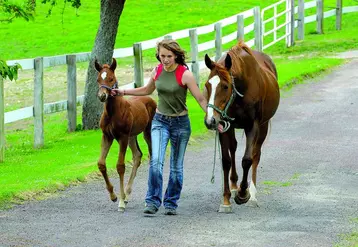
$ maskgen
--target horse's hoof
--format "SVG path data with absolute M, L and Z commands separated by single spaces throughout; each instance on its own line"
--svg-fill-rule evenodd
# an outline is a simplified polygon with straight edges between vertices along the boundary
M 123 207 L 118 207 L 118 212 L 123 213 L 125 212 L 125 208 Z
M 250 198 L 247 204 L 248 206 L 253 207 L 259 207 L 258 202 L 256 198 Z
M 235 198 L 237 196 L 238 192 L 238 190 L 237 189 L 233 189 L 232 191 L 231 189 L 231 198 Z
M 112 202 L 116 202 L 117 201 L 117 197 L 116 197 L 112 199 L 111 197 Z
M 248 190 L 246 190 L 244 195 L 242 197 L 239 192 L 238 194 L 237 194 L 234 199 L 236 203 L 240 205 L 245 203 L 248 202 L 249 198 L 250 200 L 250 194 Z
M 232 205 L 225 205 L 221 204 L 219 208 L 219 211 L 217 212 L 222 213 L 232 213 Z

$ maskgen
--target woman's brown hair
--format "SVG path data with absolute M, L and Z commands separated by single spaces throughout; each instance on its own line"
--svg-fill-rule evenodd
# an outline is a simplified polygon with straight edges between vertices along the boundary
M 177 41 L 170 39 L 165 39 L 160 42 L 157 45 L 156 57 L 159 62 L 161 62 L 161 61 L 159 57 L 159 52 L 160 48 L 164 48 L 172 52 L 176 55 L 175 62 L 182 65 L 186 66 L 188 68 L 187 64 L 185 62 L 185 51 L 181 48 L 177 42 Z

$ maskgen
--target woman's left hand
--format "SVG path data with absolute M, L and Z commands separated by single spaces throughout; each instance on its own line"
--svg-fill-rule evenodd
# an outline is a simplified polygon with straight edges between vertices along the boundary
M 224 133 L 223 129 L 224 131 L 224 127 L 219 123 L 217 129 L 219 132 L 220 133 Z

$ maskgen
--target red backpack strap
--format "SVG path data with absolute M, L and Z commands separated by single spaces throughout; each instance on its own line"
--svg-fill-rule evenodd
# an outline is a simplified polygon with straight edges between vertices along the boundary
M 184 84 L 183 86 L 182 79 L 184 73 L 187 69 L 187 67 L 179 64 L 177 68 L 175 73 L 176 79 L 178 83 L 178 85 L 184 88 L 186 88 L 186 87 Z
M 162 72 L 163 68 L 163 64 L 159 64 L 156 68 L 156 73 L 154 79 L 155 80 L 157 80 L 160 75 Z

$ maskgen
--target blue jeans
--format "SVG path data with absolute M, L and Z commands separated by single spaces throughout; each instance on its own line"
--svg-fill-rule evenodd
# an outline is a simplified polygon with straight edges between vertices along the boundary
M 150 162 L 148 184 L 148 189 L 145 201 L 147 206 L 154 206 L 158 209 L 162 202 L 163 172 L 164 161 L 165 161 L 166 150 L 169 140 L 171 144 L 170 161 L 170 172 L 168 184 L 164 197 L 164 207 L 175 209 L 178 207 L 177 202 L 179 199 L 183 184 L 183 166 L 184 156 L 191 132 L 190 122 L 188 115 L 176 117 L 171 117 L 156 113 L 153 119 L 151 131 L 152 147 L 152 154 Z

